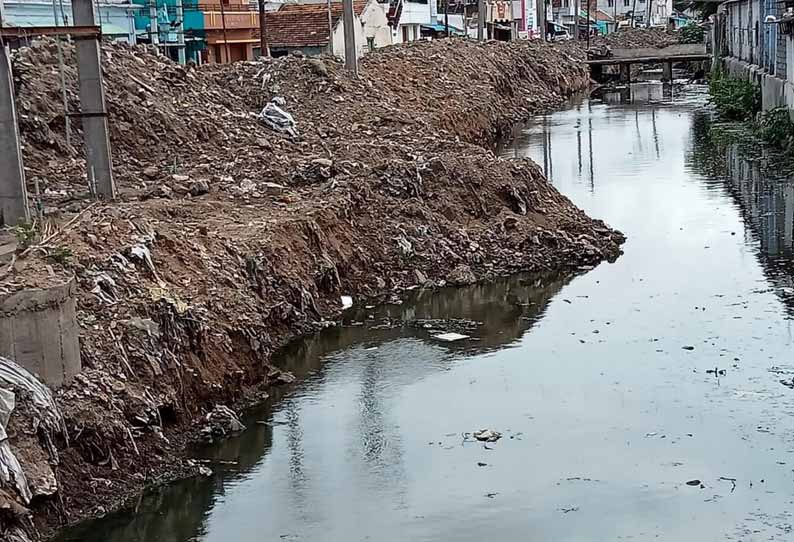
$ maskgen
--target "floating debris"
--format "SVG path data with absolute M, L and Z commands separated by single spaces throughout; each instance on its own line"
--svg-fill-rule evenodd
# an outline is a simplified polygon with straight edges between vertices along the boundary
M 492 443 L 498 441 L 502 437 L 501 433 L 489 429 L 485 429 L 472 433 L 472 436 L 479 441 Z
M 453 342 L 469 338 L 468 335 L 461 334 L 453 332 L 445 333 L 432 336 L 436 339 L 447 342 Z

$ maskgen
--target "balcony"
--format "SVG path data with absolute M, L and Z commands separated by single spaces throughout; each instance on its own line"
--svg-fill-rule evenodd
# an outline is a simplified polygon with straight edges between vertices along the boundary
M 258 11 L 251 9 L 247 3 L 223 3 L 223 18 L 220 4 L 205 4 L 201 3 L 201 9 L 204 14 L 204 28 L 207 30 L 223 30 L 225 18 L 225 26 L 227 30 L 242 29 L 253 29 L 259 27 L 258 15 Z

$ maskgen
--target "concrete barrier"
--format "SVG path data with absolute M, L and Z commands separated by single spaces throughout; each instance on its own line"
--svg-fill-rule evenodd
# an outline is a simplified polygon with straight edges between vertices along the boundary
M 76 318 L 75 278 L 64 283 L 44 289 L 26 289 L 0 298 L 0 355 L 10 358 L 29 371 L 37 375 L 51 387 L 57 387 L 67 382 L 81 370 L 79 342 L 79 329 Z

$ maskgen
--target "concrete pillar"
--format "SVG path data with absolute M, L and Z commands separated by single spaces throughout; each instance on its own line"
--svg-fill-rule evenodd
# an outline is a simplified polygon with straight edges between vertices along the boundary
M 623 63 L 625 64 L 620 64 L 620 78 L 621 82 L 627 83 L 631 83 L 631 65 L 627 63 Z
M 185 36 L 184 13 L 182 0 L 176 0 L 176 19 L 179 23 L 179 26 L 177 27 L 178 59 L 179 64 L 185 65 L 186 63 Z
M 37 375 L 50 386 L 57 387 L 67 382 L 81 370 L 79 342 L 79 327 L 76 320 L 75 281 L 74 277 L 65 283 L 44 289 L 25 289 L 0 298 L 0 355 L 10 358 L 29 371 Z
M 149 27 L 150 39 L 150 43 L 155 45 L 159 45 L 159 28 L 157 16 L 157 8 L 155 0 L 149 0 L 149 9 L 150 23 Z
M 355 76 L 358 76 L 357 53 L 355 39 L 355 20 L 354 15 L 353 0 L 343 0 L 343 14 L 345 61 L 345 68 Z M 328 37 L 332 40 L 332 35 Z
M 29 222 L 29 214 L 25 182 L 25 178 L 15 108 L 13 83 L 10 60 L 7 49 L 0 46 L 0 220 L 0 224 L 7 225 L 13 225 L 19 222 Z
M 83 127 L 89 183 L 93 183 L 91 187 L 97 197 L 114 200 L 116 193 L 112 170 L 112 162 L 100 59 L 100 47 L 98 39 L 76 41 L 76 45 L 79 81 L 80 87 L 81 119 Z M 95 20 L 92 0 L 73 0 L 73 17 L 75 25 L 95 26 Z
M 663 62 L 663 68 L 662 81 L 667 82 L 671 82 L 673 79 L 673 67 L 672 62 Z
M 486 0 L 478 0 L 478 16 L 477 39 L 480 41 L 484 41 L 486 38 L 485 32 L 486 18 Z

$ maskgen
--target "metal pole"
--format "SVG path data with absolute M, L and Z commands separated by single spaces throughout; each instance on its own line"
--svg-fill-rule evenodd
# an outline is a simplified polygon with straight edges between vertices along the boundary
M 485 41 L 485 32 L 486 8 L 486 4 L 485 0 L 478 0 L 478 29 L 477 36 L 479 41 Z
M 186 59 L 184 27 L 184 19 L 183 0 L 176 0 L 176 19 L 179 25 L 177 28 L 178 60 L 179 64 L 184 65 L 186 64 Z
M 260 56 L 270 56 L 267 38 L 266 17 L 265 4 L 265 0 L 258 0 L 259 14 L 260 38 Z
M 343 16 L 344 34 L 345 56 L 345 66 L 356 78 L 358 74 L 357 57 L 355 38 L 353 0 L 343 0 Z
M 631 25 L 629 25 L 633 28 L 635 27 L 636 15 L 635 17 L 636 5 L 636 0 L 633 0 L 632 6 L 631 17 Z
M 224 43 L 224 49 L 226 57 L 226 63 L 231 63 L 230 53 L 228 40 L 226 23 L 225 16 L 224 4 L 224 0 L 220 0 L 220 7 L 222 23 L 222 27 Z
M 11 65 L 8 51 L 4 44 L 0 43 L 0 162 L 2 166 L 0 170 L 0 223 L 10 226 L 22 222 L 27 223 L 30 219 L 28 207 L 25 179 L 15 108 L 13 80 L 11 72 Z
M 80 115 L 83 128 L 86 153 L 86 162 L 89 173 L 89 179 L 95 183 L 97 197 L 115 199 L 116 193 L 112 170 L 112 162 L 100 59 L 100 50 L 99 37 L 88 40 L 78 40 L 76 45 L 81 111 Z M 74 23 L 78 26 L 96 26 L 92 0 L 73 0 L 72 6 Z

